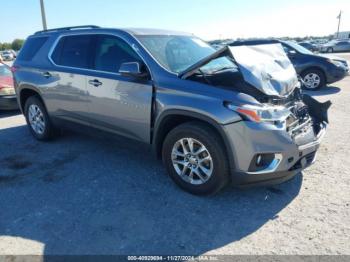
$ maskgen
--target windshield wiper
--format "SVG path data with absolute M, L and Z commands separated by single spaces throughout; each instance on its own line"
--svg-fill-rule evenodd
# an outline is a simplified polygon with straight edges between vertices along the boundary
M 223 71 L 236 68 L 235 66 L 225 66 L 227 67 L 223 67 L 214 71 L 211 71 L 210 74 L 213 74 Z

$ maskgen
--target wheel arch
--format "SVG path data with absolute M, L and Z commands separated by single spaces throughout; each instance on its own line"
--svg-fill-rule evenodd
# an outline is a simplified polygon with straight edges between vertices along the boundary
M 234 169 L 234 160 L 233 151 L 227 138 L 222 126 L 213 119 L 207 116 L 194 112 L 183 110 L 172 109 L 165 112 L 159 117 L 155 124 L 152 139 L 152 147 L 158 159 L 160 159 L 164 140 L 165 138 L 171 130 L 180 125 L 187 122 L 200 122 L 210 126 L 213 130 L 219 137 L 224 146 L 224 148 L 228 158 L 230 171 Z
M 326 83 L 327 81 L 327 75 L 325 69 L 321 68 L 323 67 L 317 66 L 311 66 L 309 67 L 308 67 L 303 70 L 302 71 L 300 74 L 302 76 L 308 71 L 312 70 L 316 70 L 321 72 L 322 73 Z
M 40 93 L 35 87 L 28 85 L 21 87 L 21 89 L 19 93 L 19 105 L 22 112 L 24 113 L 24 110 L 25 104 L 28 98 L 32 96 L 37 96 L 41 101 L 45 107 L 46 108 L 45 102 L 44 101 Z

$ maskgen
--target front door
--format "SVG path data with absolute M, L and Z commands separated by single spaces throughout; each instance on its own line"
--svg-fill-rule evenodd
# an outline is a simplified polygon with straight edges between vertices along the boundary
M 104 130 L 116 133 L 132 138 L 146 142 L 150 142 L 150 130 L 153 87 L 151 79 L 140 79 L 123 76 L 118 73 L 121 64 L 127 62 L 141 62 L 141 60 L 134 50 L 124 41 L 115 36 L 107 35 L 98 35 L 95 39 L 95 45 L 96 49 L 93 55 L 94 56 L 93 71 L 87 79 L 87 88 L 91 125 Z

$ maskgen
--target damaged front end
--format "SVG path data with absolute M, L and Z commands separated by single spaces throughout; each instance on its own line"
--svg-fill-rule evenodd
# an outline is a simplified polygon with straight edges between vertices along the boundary
M 222 49 L 188 69 L 180 74 L 180 78 L 196 81 L 248 95 L 253 99 L 245 103 L 227 100 L 223 105 L 240 115 L 246 124 L 241 126 L 237 132 L 233 127 L 230 132 L 235 133 L 235 137 L 249 136 L 252 140 L 249 145 L 246 139 L 242 145 L 235 139 L 236 147 L 245 149 L 237 153 L 238 162 L 236 171 L 251 175 L 264 174 L 269 180 L 269 174 L 278 173 L 282 176 L 290 175 L 300 171 L 313 163 L 315 159 L 316 153 L 329 122 L 328 117 L 328 111 L 331 105 L 330 101 L 321 103 L 303 92 L 295 70 L 280 44 L 271 45 L 228 47 Z M 235 64 L 236 68 L 225 68 L 211 72 L 203 70 L 208 63 L 222 57 L 229 59 Z M 263 158 L 267 156 L 262 167 L 256 164 L 259 159 Z M 250 166 L 246 165 L 247 159 L 251 159 Z M 265 142 L 271 140 L 271 145 Z

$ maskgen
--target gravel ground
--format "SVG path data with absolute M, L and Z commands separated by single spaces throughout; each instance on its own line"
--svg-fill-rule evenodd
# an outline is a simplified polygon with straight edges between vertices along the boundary
M 93 137 L 69 133 L 50 143 L 39 143 L 32 138 L 25 125 L 23 117 L 17 113 L 0 113 L 0 254 L 145 254 L 199 255 L 204 254 L 282 254 L 315 255 L 350 254 L 350 159 L 347 155 L 350 151 L 350 109 L 349 105 L 350 91 L 350 76 L 342 81 L 321 91 L 311 93 L 318 99 L 324 101 L 331 99 L 333 104 L 330 114 L 331 125 L 320 149 L 317 163 L 292 180 L 279 186 L 241 190 L 230 188 L 214 197 L 196 197 L 182 192 L 168 178 L 160 162 L 154 159 L 148 147 L 123 139 L 112 141 L 106 137 Z

